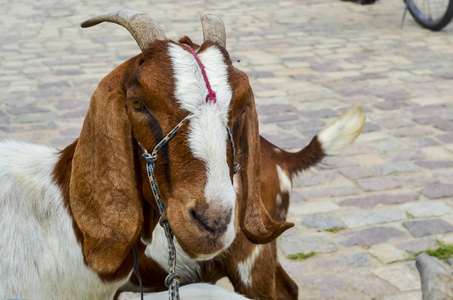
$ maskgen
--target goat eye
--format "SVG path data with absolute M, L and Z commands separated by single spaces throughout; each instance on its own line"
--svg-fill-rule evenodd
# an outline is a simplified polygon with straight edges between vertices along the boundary
M 143 102 L 139 100 L 134 100 L 132 103 L 132 105 L 134 109 L 134 110 L 138 111 L 142 111 L 144 108 Z

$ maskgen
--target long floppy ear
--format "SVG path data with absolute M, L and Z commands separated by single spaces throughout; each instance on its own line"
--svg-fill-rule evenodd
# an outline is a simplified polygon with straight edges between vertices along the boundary
M 126 114 L 124 94 L 121 89 L 122 77 L 118 75 L 124 71 L 120 66 L 106 77 L 99 85 L 92 97 L 89 108 L 74 155 L 70 186 L 70 205 L 72 213 L 78 226 L 83 234 L 83 251 L 87 263 L 99 274 L 112 274 L 120 267 L 139 235 L 143 221 L 142 208 L 137 187 L 134 163 L 131 125 Z
M 246 236 L 251 242 L 259 244 L 267 243 L 273 240 L 286 230 L 294 225 L 293 223 L 283 222 L 276 222 L 270 217 L 261 200 L 260 189 L 260 143 L 258 119 L 254 102 L 247 108 L 244 123 L 244 127 L 241 136 L 240 146 L 243 153 L 243 158 L 240 171 L 242 180 L 243 192 L 242 206 L 240 220 L 240 226 Z

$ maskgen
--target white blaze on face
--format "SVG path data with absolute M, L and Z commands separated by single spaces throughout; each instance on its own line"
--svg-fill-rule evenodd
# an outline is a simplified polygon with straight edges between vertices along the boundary
M 230 172 L 227 162 L 227 147 L 230 147 L 226 128 L 228 120 L 229 107 L 232 96 L 232 91 L 228 81 L 227 66 L 224 61 L 224 56 L 216 46 L 212 46 L 199 54 L 199 58 L 203 64 L 212 89 L 216 92 L 217 103 L 205 103 L 208 92 L 201 70 L 194 56 L 189 52 L 174 44 L 170 44 L 169 51 L 173 67 L 175 82 L 175 96 L 182 109 L 189 111 L 193 114 L 188 125 L 189 135 L 188 141 L 194 157 L 203 161 L 207 169 L 207 182 L 205 188 L 205 198 L 208 204 L 221 205 L 223 209 L 231 209 L 234 213 L 235 201 L 235 192 L 229 176 Z M 228 227 L 224 243 L 230 244 L 234 238 L 233 217 Z

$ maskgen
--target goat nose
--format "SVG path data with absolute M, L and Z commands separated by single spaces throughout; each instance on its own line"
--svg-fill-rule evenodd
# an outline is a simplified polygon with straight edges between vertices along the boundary
M 232 213 L 232 209 L 216 209 L 207 207 L 203 209 L 191 209 L 190 212 L 191 216 L 201 229 L 208 232 L 217 234 L 222 233 L 226 231 L 230 222 L 231 217 Z

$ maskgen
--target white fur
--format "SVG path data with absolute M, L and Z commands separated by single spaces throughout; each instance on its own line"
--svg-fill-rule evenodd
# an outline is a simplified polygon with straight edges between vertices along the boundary
M 199 66 L 192 54 L 177 45 L 171 44 L 169 48 L 169 54 L 172 60 L 175 80 L 175 97 L 182 108 L 192 113 L 188 127 L 189 131 L 189 145 L 194 157 L 200 159 L 205 163 L 207 171 L 207 182 L 205 188 L 205 198 L 207 203 L 217 205 L 226 210 L 234 211 L 236 195 L 229 176 L 230 172 L 227 162 L 227 149 L 229 145 L 226 128 L 228 119 L 229 107 L 232 96 L 232 91 L 228 81 L 227 66 L 224 61 L 224 56 L 216 46 L 212 46 L 198 55 L 204 66 L 212 88 L 216 92 L 217 103 L 206 103 L 206 98 L 208 91 Z M 233 217 L 222 240 L 226 248 L 231 244 L 235 237 Z M 203 257 L 203 259 L 213 258 L 211 254 L 209 257 Z
M 347 110 L 344 114 L 328 125 L 318 134 L 318 138 L 322 145 L 324 152 L 328 155 L 335 155 L 337 154 L 348 145 L 350 145 L 358 136 L 361 132 L 365 124 L 366 119 L 361 106 L 357 105 L 354 105 Z
M 278 175 L 280 183 L 280 191 L 283 193 L 290 193 L 292 188 L 292 183 L 290 178 L 289 177 L 283 170 L 279 165 L 276 165 Z
M 261 247 L 260 245 L 256 245 L 253 252 L 252 253 L 246 260 L 238 264 L 238 267 L 237 265 L 239 275 L 242 282 L 245 286 L 250 287 L 252 283 L 252 276 L 251 272 L 256 260 L 259 255 L 261 251 Z
M 111 284 L 103 283 L 96 274 L 84 264 L 82 250 L 76 239 L 72 224 L 72 219 L 67 210 L 63 205 L 62 195 L 58 187 L 54 184 L 51 174 L 58 158 L 56 150 L 43 146 L 3 140 L 0 144 L 0 293 L 0 299 L 18 298 L 25 299 L 111 299 L 117 288 L 124 284 L 127 280 Z
M 201 270 L 199 264 L 191 259 L 183 250 L 175 238 L 174 239 L 176 250 L 176 272 L 180 277 L 182 285 L 183 284 L 198 282 L 201 280 Z M 153 231 L 152 243 L 148 245 L 145 251 L 145 255 L 151 258 L 159 264 L 164 270 L 168 270 L 168 251 L 167 240 L 163 228 L 158 224 Z
M 227 290 L 218 286 L 205 283 L 201 283 L 197 284 L 193 284 L 181 287 L 180 288 L 180 295 L 181 299 L 186 300 L 244 300 L 249 299 L 241 295 Z M 143 298 L 146 300 L 168 300 L 169 298 L 168 292 L 161 292 L 148 295 Z M 133 300 L 138 300 L 141 298 L 137 298 Z

